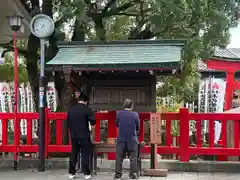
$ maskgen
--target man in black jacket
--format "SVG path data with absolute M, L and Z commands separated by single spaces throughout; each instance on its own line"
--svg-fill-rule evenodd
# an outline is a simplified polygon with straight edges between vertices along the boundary
M 82 156 L 82 162 L 84 174 L 84 178 L 87 180 L 91 178 L 89 162 L 89 159 L 91 151 L 92 144 L 91 139 L 91 134 L 89 124 L 93 127 L 96 123 L 95 117 L 93 111 L 87 106 L 88 98 L 84 93 L 81 93 L 78 99 L 78 103 L 72 107 L 68 113 L 67 120 L 69 130 L 70 128 L 70 132 L 72 147 L 72 151 L 69 164 L 69 179 L 73 179 L 75 178 L 76 170 L 75 168 L 77 160 L 77 156 L 81 148 Z

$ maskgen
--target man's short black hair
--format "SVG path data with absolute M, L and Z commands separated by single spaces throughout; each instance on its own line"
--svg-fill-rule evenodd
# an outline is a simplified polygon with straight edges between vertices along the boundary
M 78 101 L 82 101 L 86 102 L 89 101 L 89 96 L 83 92 L 81 92 L 79 98 L 78 96 Z
M 125 109 L 132 109 L 134 105 L 134 101 L 130 99 L 125 99 L 124 104 L 125 105 L 123 105 Z
M 81 88 L 77 88 L 76 87 L 75 92 L 81 92 Z

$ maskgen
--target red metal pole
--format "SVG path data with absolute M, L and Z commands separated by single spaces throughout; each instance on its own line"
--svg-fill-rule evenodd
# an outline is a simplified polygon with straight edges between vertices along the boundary
M 18 109 L 18 58 L 17 41 L 17 33 L 15 30 L 13 35 L 14 45 L 14 144 L 15 148 L 14 157 L 14 169 L 17 169 L 17 148 L 19 140 L 18 141 L 19 137 L 18 131 L 19 129 L 18 125 L 19 126 L 17 115 Z

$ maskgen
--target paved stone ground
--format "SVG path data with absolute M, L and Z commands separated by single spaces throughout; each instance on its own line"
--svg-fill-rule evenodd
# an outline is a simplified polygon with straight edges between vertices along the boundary
M 53 170 L 40 173 L 35 170 L 22 170 L 16 171 L 10 170 L 6 171 L 0 170 L 0 179 L 15 180 L 58 180 L 67 180 L 68 178 L 66 171 L 67 170 Z M 169 173 L 167 178 L 153 177 L 142 177 L 138 180 L 227 180 L 225 179 L 232 180 L 240 180 L 240 173 L 238 174 L 222 173 L 190 173 L 182 172 L 184 173 L 178 172 L 180 173 L 174 172 L 169 172 Z M 112 180 L 113 178 L 113 174 L 111 173 L 105 173 L 101 172 L 96 176 L 92 178 L 95 180 Z M 76 174 L 78 175 L 77 179 L 83 179 L 83 175 L 81 174 Z M 127 175 L 124 175 L 123 180 L 128 180 L 128 179 Z

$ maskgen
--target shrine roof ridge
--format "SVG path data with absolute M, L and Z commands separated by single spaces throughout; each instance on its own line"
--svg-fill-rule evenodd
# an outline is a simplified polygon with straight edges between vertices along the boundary
M 62 41 L 57 43 L 58 47 L 62 48 L 66 47 L 71 47 L 88 46 L 118 46 L 125 45 L 123 46 L 130 45 L 157 45 L 161 46 L 162 45 L 167 46 L 165 45 L 172 46 L 184 46 L 184 45 L 186 41 L 185 39 L 161 39 L 159 40 L 125 40 L 107 41 L 85 41 L 87 42 L 79 41 L 71 41 L 73 42 Z
M 240 61 L 240 57 L 223 57 L 214 55 L 210 58 L 203 61 L 205 61 L 210 59 L 214 59 L 228 61 Z

